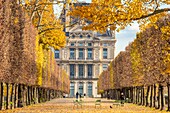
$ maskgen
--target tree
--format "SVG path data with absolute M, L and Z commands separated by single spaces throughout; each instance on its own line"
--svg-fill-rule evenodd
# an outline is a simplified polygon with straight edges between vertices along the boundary
M 158 19 L 158 18 L 163 16 L 165 13 L 166 12 L 170 11 L 170 8 L 166 7 L 167 8 L 161 8 L 161 5 L 168 5 L 170 4 L 169 0 L 92 0 L 92 2 L 90 5 L 86 6 L 79 6 L 71 8 L 74 9 L 70 13 L 71 16 L 78 17 L 83 20 L 84 19 L 86 19 L 92 23 L 89 24 L 84 26 L 85 31 L 87 29 L 101 31 L 101 32 L 106 31 L 106 30 L 108 27 L 112 30 L 113 30 L 117 29 L 118 31 L 125 28 L 128 24 L 129 25 L 135 21 L 139 22 L 142 25 L 149 22 L 155 23 Z
M 25 0 L 21 2 L 21 0 L 19 0 L 20 5 L 25 9 L 28 14 L 29 17 L 35 27 L 37 28 L 39 36 L 39 43 L 43 44 L 45 48 L 48 48 L 50 46 L 54 48 L 55 49 L 59 49 L 60 47 L 64 47 L 66 42 L 66 37 L 64 32 L 63 31 L 63 27 L 60 23 L 59 19 L 56 19 L 55 15 L 54 14 L 53 6 L 54 4 L 58 4 L 56 0 Z

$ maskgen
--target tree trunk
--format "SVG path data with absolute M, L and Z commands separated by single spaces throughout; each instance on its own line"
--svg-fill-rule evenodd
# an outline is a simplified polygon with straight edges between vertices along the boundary
M 148 106 L 148 99 L 150 88 L 150 86 L 147 87 L 146 100 L 146 106 Z
M 1 110 L 4 110 L 5 108 L 5 103 L 4 105 L 5 102 L 4 97 L 5 99 L 4 93 L 5 95 L 5 90 L 4 86 L 5 88 L 5 83 L 2 82 L 1 85 L 1 104 L 0 102 L 1 106 Z
M 19 86 L 20 85 L 16 84 L 15 89 L 15 95 L 14 108 L 17 108 L 18 106 L 18 95 L 19 97 L 18 92 Z
M 31 87 L 27 86 L 26 99 L 26 105 L 30 105 L 30 97 L 29 99 L 30 93 L 30 88 Z
M 17 85 L 13 84 L 12 83 L 12 88 L 11 101 L 12 102 L 11 109 L 14 109 L 15 99 L 15 86 Z
M 52 96 L 52 90 L 50 88 L 49 93 L 49 102 L 51 100 Z
M 157 95 L 158 104 L 157 109 L 161 108 L 160 107 L 160 86 L 159 84 L 158 91 L 158 97 Z
M 153 88 L 153 107 L 156 107 L 156 85 L 154 83 Z
M 170 111 L 170 84 L 167 84 L 168 94 L 168 107 L 167 111 Z
M 2 107 L 2 101 L 3 91 L 2 93 L 3 90 L 2 83 L 0 83 L 0 110 Z
M 130 95 L 131 103 L 133 103 L 133 87 L 131 87 L 130 90 Z
M 137 95 L 136 99 L 137 97 L 137 103 L 135 103 L 139 105 L 139 87 L 137 87 L 136 93 L 137 93 L 136 97 Z
M 24 85 L 24 96 L 23 94 L 24 98 L 23 105 L 26 106 L 27 104 L 27 87 L 28 86 Z
M 39 101 L 39 97 L 38 92 L 38 87 L 35 87 L 34 92 L 35 90 L 34 94 L 34 98 L 35 102 L 36 105 Z
M 160 86 L 160 90 L 161 100 L 161 109 L 159 110 L 163 110 L 164 106 L 164 97 L 163 92 L 164 88 L 161 84 Z
M 137 86 L 135 92 L 136 96 L 135 94 L 136 98 L 135 96 L 136 99 L 135 104 L 139 103 L 138 102 L 138 89 Z
M 34 104 L 34 86 L 31 86 L 31 104 Z
M 135 97 L 136 93 L 135 95 L 136 89 L 136 87 L 133 87 L 133 104 L 135 104 L 136 98 L 135 99 L 136 95 Z
M 23 86 L 22 84 L 19 84 L 18 89 L 18 105 L 16 106 L 21 107 L 23 107 L 24 97 L 23 98 L 24 93 Z M 16 102 L 16 104 L 17 104 L 17 103 Z
M 143 86 L 142 89 L 142 104 L 144 107 L 145 103 L 145 86 Z
M 140 105 L 143 105 L 143 86 L 141 86 L 141 87 L 140 91 L 141 89 L 140 101 Z
M 40 94 L 41 91 L 39 87 L 38 88 L 37 92 L 38 94 L 38 103 L 42 102 L 41 101 L 41 92 Z
M 6 109 L 10 109 L 10 84 L 8 83 L 6 83 L 7 87 L 7 94 L 6 98 L 7 96 L 6 101 L 7 101 L 6 104 Z
M 152 102 L 153 98 L 153 85 L 151 85 L 150 98 L 150 103 L 149 107 L 153 107 L 152 106 L 153 100 Z

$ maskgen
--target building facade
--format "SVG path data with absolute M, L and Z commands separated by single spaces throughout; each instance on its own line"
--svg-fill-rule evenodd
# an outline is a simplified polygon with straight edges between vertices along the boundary
M 76 93 L 77 92 L 82 95 L 86 94 L 86 97 L 99 97 L 101 96 L 97 94 L 97 81 L 100 74 L 103 70 L 107 69 L 108 65 L 110 62 L 114 57 L 115 45 L 116 41 L 114 33 L 112 33 L 109 31 L 103 34 L 91 31 L 84 31 L 83 32 L 81 22 L 73 27 L 70 28 L 66 30 L 67 42 L 66 47 L 55 51 L 55 57 L 58 64 L 59 65 L 64 69 L 65 69 L 67 73 L 70 77 L 70 92 L 69 97 L 75 97 Z

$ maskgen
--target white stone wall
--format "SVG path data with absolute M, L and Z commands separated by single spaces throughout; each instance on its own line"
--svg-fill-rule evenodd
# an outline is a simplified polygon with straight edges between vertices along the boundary
M 113 46 L 115 42 L 112 42 L 112 45 L 110 41 L 107 42 L 109 42 L 108 46 L 103 46 L 103 42 L 97 41 L 91 40 L 93 39 L 83 38 L 81 39 L 77 36 L 81 35 L 78 33 L 74 33 L 74 35 L 76 35 L 74 39 L 70 38 L 68 40 L 67 46 L 64 48 L 60 50 L 60 62 L 62 66 L 63 70 L 64 68 L 69 76 L 70 72 L 70 64 L 75 64 L 75 79 L 72 80 L 70 81 L 75 83 L 75 88 L 74 93 L 75 95 L 78 90 L 78 88 L 79 82 L 83 82 L 83 91 L 87 96 L 88 88 L 88 82 L 92 82 L 93 83 L 92 87 L 93 91 L 92 92 L 94 97 L 99 97 L 101 96 L 97 94 L 97 80 L 88 79 L 76 80 L 76 78 L 78 78 L 79 69 L 78 68 L 78 64 L 84 64 L 84 75 L 86 78 L 88 73 L 87 70 L 87 64 L 93 64 L 93 78 L 98 78 L 99 74 L 103 71 L 102 66 L 104 64 L 106 64 L 110 62 L 113 57 L 114 59 L 114 49 L 115 47 Z M 84 53 L 85 59 L 80 61 L 78 61 L 79 52 L 78 49 L 80 48 L 84 48 Z M 93 47 L 92 54 L 93 61 L 88 61 L 87 56 L 87 48 L 90 48 Z M 69 60 L 70 56 L 70 48 L 75 48 L 75 55 L 76 59 L 74 60 Z M 107 48 L 108 50 L 108 59 L 103 59 L 103 48 Z M 79 46 L 79 43 L 80 41 L 84 43 L 83 46 Z M 70 42 L 71 43 L 74 42 L 75 44 L 75 46 L 70 46 Z M 92 46 L 90 47 L 88 47 L 88 43 L 92 43 Z

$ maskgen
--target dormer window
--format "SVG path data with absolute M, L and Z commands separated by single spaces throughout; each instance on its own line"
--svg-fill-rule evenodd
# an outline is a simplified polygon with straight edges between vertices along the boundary
M 89 35 L 86 37 L 91 38 L 91 36 Z
M 71 38 L 75 38 L 75 35 L 72 35 Z
M 83 35 L 80 35 L 80 38 L 83 38 Z

